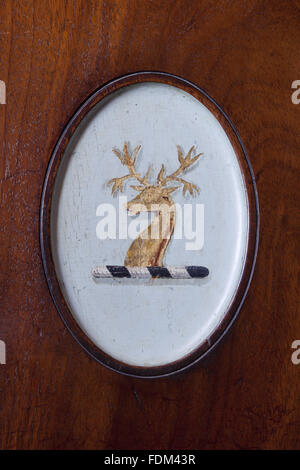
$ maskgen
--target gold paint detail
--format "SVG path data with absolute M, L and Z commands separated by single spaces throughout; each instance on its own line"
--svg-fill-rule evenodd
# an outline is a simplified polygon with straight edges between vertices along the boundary
M 170 195 L 181 186 L 170 187 L 166 185 L 171 182 L 176 182 L 183 185 L 183 195 L 189 194 L 193 196 L 199 193 L 199 188 L 194 184 L 184 179 L 180 176 L 196 162 L 202 153 L 192 156 L 196 149 L 192 146 L 185 157 L 181 149 L 177 144 L 177 148 L 179 167 L 172 173 L 167 176 L 165 166 L 163 163 L 157 176 L 156 184 L 151 185 L 149 180 L 151 165 L 144 176 L 137 172 L 135 165 L 141 145 L 136 146 L 131 155 L 126 142 L 123 149 L 123 153 L 116 149 L 113 149 L 114 154 L 118 157 L 122 164 L 128 168 L 129 173 L 121 177 L 111 179 L 107 184 L 112 186 L 112 196 L 118 191 L 123 192 L 124 188 L 124 182 L 130 179 L 134 179 L 140 184 L 131 186 L 135 190 L 139 193 L 136 197 L 129 201 L 126 208 L 132 215 L 136 215 L 142 212 L 155 212 L 155 216 L 153 221 L 131 244 L 126 255 L 124 265 L 140 267 L 145 266 L 163 266 L 163 259 L 165 252 L 173 234 L 175 225 L 175 204 Z

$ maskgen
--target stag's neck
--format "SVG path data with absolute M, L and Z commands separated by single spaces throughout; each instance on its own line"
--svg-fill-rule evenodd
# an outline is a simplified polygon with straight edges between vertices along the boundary
M 161 211 L 158 212 L 153 221 L 146 230 L 141 233 L 132 243 L 127 253 L 125 260 L 125 266 L 163 266 L 163 258 L 167 247 L 173 234 L 175 225 L 175 205 L 171 207 L 168 217 L 165 217 Z

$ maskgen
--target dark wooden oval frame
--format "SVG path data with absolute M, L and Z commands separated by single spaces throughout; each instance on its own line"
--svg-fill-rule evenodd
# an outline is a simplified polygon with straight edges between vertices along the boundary
M 246 151 L 236 130 L 228 117 L 217 103 L 203 90 L 194 84 L 182 78 L 164 72 L 137 72 L 113 80 L 96 90 L 78 109 L 64 129 L 52 153 L 47 170 L 42 193 L 40 213 L 40 240 L 43 265 L 48 286 L 53 300 L 57 310 L 69 331 L 87 353 L 103 365 L 117 372 L 135 377 L 154 378 L 168 376 L 182 371 L 198 362 L 214 349 L 224 336 L 238 315 L 246 296 L 252 278 L 257 254 L 259 233 L 259 208 L 257 191 L 253 172 Z M 207 339 L 193 351 L 179 360 L 165 365 L 152 367 L 142 367 L 129 365 L 113 358 L 97 347 L 81 329 L 75 320 L 64 298 L 57 278 L 51 250 L 50 229 L 50 221 L 53 189 L 58 169 L 66 148 L 74 132 L 82 120 L 97 103 L 110 94 L 127 86 L 142 82 L 158 82 L 174 86 L 188 92 L 208 108 L 218 120 L 229 138 L 234 149 L 241 169 L 247 191 L 249 208 L 249 228 L 247 253 L 241 278 L 230 306 L 222 321 Z

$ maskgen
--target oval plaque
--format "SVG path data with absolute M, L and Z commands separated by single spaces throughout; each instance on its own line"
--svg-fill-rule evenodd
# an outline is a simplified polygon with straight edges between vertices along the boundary
M 119 372 L 135 376 L 156 377 L 179 372 L 204 357 L 219 341 L 230 326 L 241 308 L 253 273 L 258 241 L 258 202 L 254 178 L 248 158 L 235 129 L 221 109 L 204 91 L 186 80 L 165 73 L 143 72 L 129 75 L 113 81 L 98 90 L 86 100 L 65 128 L 53 152 L 46 175 L 41 203 L 41 245 L 44 268 L 49 288 L 57 309 L 69 330 L 86 351 L 104 365 Z

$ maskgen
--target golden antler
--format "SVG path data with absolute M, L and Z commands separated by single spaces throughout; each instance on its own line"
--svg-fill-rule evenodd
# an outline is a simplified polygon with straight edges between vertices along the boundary
M 199 189 L 196 185 L 185 180 L 179 177 L 179 175 L 189 168 L 203 153 L 200 153 L 193 157 L 191 157 L 195 149 L 194 146 L 192 146 L 185 158 L 179 146 L 177 145 L 178 158 L 180 165 L 178 169 L 170 175 L 164 177 L 165 171 L 165 167 L 163 163 L 157 178 L 157 182 L 159 186 L 165 186 L 170 181 L 175 181 L 179 182 L 183 184 L 183 192 L 184 196 L 187 190 L 191 195 L 194 195 L 194 191 L 199 194 Z
M 114 178 L 108 181 L 107 185 L 112 185 L 112 194 L 115 194 L 118 189 L 121 193 L 123 190 L 123 184 L 127 179 L 134 178 L 145 187 L 149 187 L 150 185 L 148 181 L 149 176 L 151 167 L 149 167 L 147 172 L 145 176 L 143 177 L 136 171 L 135 166 L 136 159 L 139 151 L 142 145 L 138 145 L 134 150 L 131 157 L 129 154 L 128 145 L 124 142 L 123 155 L 118 149 L 113 149 L 113 151 L 120 160 L 122 164 L 128 168 L 129 174 L 118 178 Z

